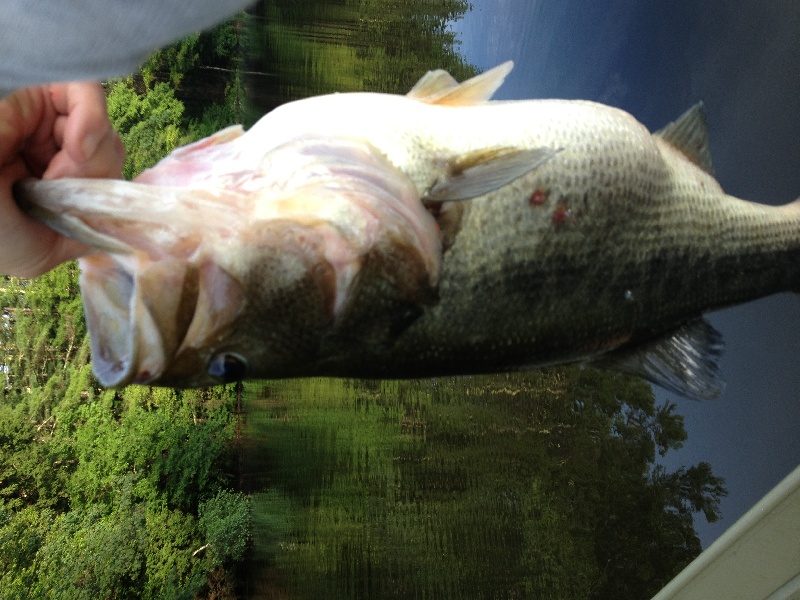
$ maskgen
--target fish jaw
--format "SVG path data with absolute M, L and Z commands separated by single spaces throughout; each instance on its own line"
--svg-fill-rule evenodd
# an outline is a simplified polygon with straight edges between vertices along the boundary
M 102 385 L 108 387 L 118 386 L 133 382 L 146 383 L 163 372 L 168 358 L 174 354 L 188 326 L 184 315 L 193 313 L 197 276 L 185 261 L 174 260 L 153 262 L 143 255 L 119 255 L 97 254 L 80 259 L 81 273 L 80 278 L 87 324 L 89 329 L 94 372 Z M 163 294 L 164 289 L 174 290 L 179 293 Z
M 60 232 L 94 247 L 94 253 L 81 258 L 81 284 L 96 373 L 103 386 L 138 384 L 198 387 L 220 383 L 230 375 L 218 366 L 238 355 L 248 367 L 239 374 L 257 376 L 290 371 L 319 358 L 327 333 L 344 331 L 355 322 L 381 322 L 384 331 L 396 330 L 392 307 L 430 302 L 439 277 L 442 238 L 437 223 L 423 205 L 414 184 L 371 145 L 359 139 L 337 139 L 306 136 L 265 152 L 257 161 L 249 156 L 250 172 L 241 171 L 241 162 L 231 161 L 231 171 L 210 175 L 200 168 L 194 185 L 173 156 L 134 182 L 82 179 L 28 182 L 18 188 L 33 215 Z M 196 148 L 204 156 L 213 151 L 236 157 L 235 139 Z
M 92 351 L 93 368 L 100 383 L 108 388 L 134 383 L 150 384 L 164 375 L 184 347 L 198 335 L 212 336 L 238 314 L 243 300 L 241 288 L 234 275 L 226 273 L 216 265 L 215 254 L 219 254 L 244 231 L 252 211 L 252 198 L 227 189 L 149 185 L 122 181 L 91 179 L 66 179 L 45 181 L 27 181 L 17 187 L 18 195 L 31 214 L 52 228 L 91 247 L 93 251 L 80 259 L 80 284 Z M 203 375 L 206 366 L 194 364 L 192 373 Z
M 197 387 L 216 383 L 205 379 L 205 359 L 197 356 L 196 348 L 216 338 L 237 319 L 246 303 L 241 283 L 207 257 L 192 259 L 161 256 L 155 259 L 141 251 L 119 254 L 94 254 L 78 259 L 81 269 L 80 282 L 92 353 L 93 367 L 99 382 L 106 387 L 116 387 L 134 383 L 152 385 L 162 379 L 179 381 L 183 387 Z

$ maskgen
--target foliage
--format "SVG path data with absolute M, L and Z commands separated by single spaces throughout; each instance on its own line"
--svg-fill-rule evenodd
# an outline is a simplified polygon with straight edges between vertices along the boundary
M 108 111 L 115 128 L 120 134 L 126 149 L 126 160 L 123 173 L 126 178 L 131 178 L 179 146 L 182 141 L 183 125 L 182 120 L 184 105 L 175 97 L 173 89 L 165 83 L 157 83 L 142 95 L 136 94 L 131 78 L 113 83 L 108 94 Z
M 22 404 L 2 407 L 2 442 L 0 459 L 3 501 L 0 510 L 0 557 L 4 574 L 0 579 L 0 597 L 165 597 L 188 597 L 207 586 L 207 578 L 219 568 L 229 568 L 241 554 L 231 551 L 213 560 L 191 554 L 206 543 L 198 511 L 201 495 L 214 494 L 226 499 L 223 491 L 228 484 L 229 450 L 233 435 L 231 399 L 226 391 L 178 394 L 167 390 L 132 389 L 121 393 L 88 388 L 76 397 L 66 396 L 53 406 L 44 436 L 29 420 Z M 82 371 L 68 370 L 67 379 L 83 377 Z M 74 382 L 66 381 L 67 390 Z
M 77 265 L 70 262 L 32 281 L 0 276 L 0 548 L 0 598 L 193 598 L 205 595 L 232 597 L 236 562 L 242 555 L 249 515 L 246 500 L 230 492 L 235 424 L 233 397 L 228 389 L 181 391 L 133 387 L 123 390 L 103 390 L 91 374 L 90 351 L 77 283 Z M 133 176 L 179 145 L 232 122 L 238 83 L 238 21 L 234 20 L 214 31 L 191 37 L 153 55 L 139 74 L 107 85 L 109 113 L 127 148 L 126 176 Z M 208 83 L 202 70 L 211 67 L 227 74 Z M 214 93 L 203 93 L 196 87 L 199 80 Z M 221 549 L 215 553 L 196 552 L 205 546 Z
M 235 562 L 242 559 L 250 541 L 251 531 L 249 501 L 243 494 L 231 492 L 227 490 L 221 490 L 213 497 L 201 503 L 198 510 L 199 526 L 205 537 L 213 563 L 220 566 L 231 561 Z
M 2 316 L 1 372 L 5 375 L 4 396 L 13 398 L 24 389 L 42 386 L 56 373 L 59 367 L 75 357 L 85 336 L 86 331 L 77 284 L 77 268 L 73 262 L 58 267 L 38 278 L 35 283 L 4 275 L 0 280 L 0 309 Z
M 197 63 L 200 58 L 200 45 L 201 35 L 197 33 L 180 40 L 165 48 L 153 52 L 142 66 L 140 71 L 145 87 L 150 88 L 154 81 L 166 79 L 171 89 L 179 88 L 185 76 Z
M 269 460 L 245 457 L 265 481 L 253 503 L 266 513 L 268 528 L 254 539 L 256 556 L 268 553 L 287 575 L 287 594 L 302 597 L 430 597 L 638 598 L 650 597 L 701 551 L 691 520 L 698 511 L 711 520 L 719 517 L 718 501 L 727 491 L 706 463 L 668 473 L 655 459 L 680 446 L 687 436 L 673 403 L 656 406 L 650 387 L 639 380 L 590 369 L 573 368 L 521 374 L 400 382 L 355 382 L 328 380 L 270 382 L 264 391 L 247 399 L 248 437 L 256 437 Z
M 413 1 L 388 3 L 384 0 L 346 0 L 322 3 L 311 0 L 263 0 L 255 8 L 249 22 L 247 71 L 252 85 L 248 87 L 250 101 L 256 110 L 245 119 L 249 122 L 283 102 L 309 96 L 342 91 L 375 91 L 406 94 L 426 70 L 444 68 L 460 80 L 476 74 L 475 68 L 465 62 L 457 50 L 458 42 L 448 23 L 464 14 L 469 4 L 462 0 Z
M 244 16 L 240 15 L 208 32 L 190 36 L 152 54 L 138 73 L 127 78 L 109 83 L 107 87 L 108 112 L 114 126 L 123 139 L 127 154 L 123 174 L 129 180 L 179 146 L 209 135 L 237 120 L 240 102 L 239 49 Z

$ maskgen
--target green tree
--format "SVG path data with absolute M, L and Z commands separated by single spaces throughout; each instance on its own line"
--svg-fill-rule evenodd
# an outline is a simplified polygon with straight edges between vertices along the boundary
M 165 83 L 156 83 L 152 89 L 148 89 L 141 95 L 134 90 L 132 78 L 112 83 L 108 95 L 108 111 L 115 128 L 120 134 L 126 149 L 126 160 L 123 173 L 126 178 L 131 178 L 146 168 L 154 165 L 157 161 L 180 145 L 184 140 L 184 131 L 182 124 L 184 106 L 175 96 L 173 89 Z
M 252 85 L 248 86 L 248 97 L 254 111 L 246 120 L 253 121 L 269 110 L 289 100 L 327 93 L 350 91 L 373 91 L 405 94 L 426 70 L 444 68 L 460 80 L 476 74 L 475 68 L 465 62 L 457 50 L 457 41 L 447 22 L 465 13 L 469 4 L 461 0 L 445 0 L 434 2 L 415 1 L 388 3 L 381 0 L 347 0 L 335 3 L 320 3 L 313 0 L 262 0 L 251 12 L 247 37 L 249 51 L 247 69 Z
M 361 0 L 358 4 L 360 22 L 364 25 L 358 28 L 353 38 L 353 43 L 357 48 L 356 55 L 365 62 L 365 88 L 405 94 L 413 86 L 424 70 L 444 68 L 460 81 L 475 74 L 475 69 L 466 63 L 458 52 L 456 36 L 448 24 L 465 14 L 470 5 L 465 0 L 446 0 L 439 2 L 408 2 L 397 4 L 395 10 L 387 11 L 385 2 L 378 0 Z M 392 75 L 392 79 L 387 81 L 387 73 Z
M 237 562 L 242 559 L 250 541 L 251 529 L 249 500 L 244 495 L 226 490 L 220 490 L 215 496 L 201 503 L 198 510 L 199 526 L 205 537 L 208 556 L 212 556 L 212 563 L 216 566 L 221 566 L 226 563 Z
M 108 514 L 99 506 L 81 510 L 72 510 L 57 517 L 44 543 L 37 553 L 36 566 L 38 575 L 36 584 L 31 589 L 31 597 L 53 597 L 82 599 L 131 597 L 128 591 L 141 588 L 145 577 L 143 554 L 145 542 L 141 533 L 145 530 L 143 509 L 122 504 Z
M 179 88 L 185 76 L 197 63 L 200 58 L 201 35 L 197 33 L 180 40 L 167 47 L 153 52 L 142 66 L 140 70 L 141 76 L 146 88 L 150 89 L 155 81 L 160 81 L 169 83 L 171 89 Z
M 241 79 L 239 74 L 241 37 L 246 28 L 243 13 L 210 31 L 189 36 L 153 53 L 137 73 L 124 79 L 111 82 L 107 87 L 108 111 L 115 129 L 121 134 L 127 153 L 123 174 L 129 180 L 162 158 L 177 147 L 206 136 L 235 122 L 241 109 Z
M 0 533 L 0 598 L 194 598 L 205 594 L 232 595 L 236 548 L 232 545 L 220 561 L 195 550 L 202 547 L 207 533 L 198 526 L 198 507 L 230 484 L 234 407 L 229 390 L 175 391 L 134 387 L 124 390 L 101 390 L 91 373 L 90 348 L 78 293 L 78 265 L 70 262 L 32 281 L 0 276 Z M 109 110 L 127 148 L 126 176 L 132 177 L 178 145 L 231 123 L 238 79 L 236 19 L 219 30 L 190 38 L 154 55 L 142 73 L 107 86 Z M 227 74 L 212 81 L 197 72 L 207 68 Z M 208 527 L 219 521 L 206 517 Z M 227 508 L 239 506 L 232 499 Z

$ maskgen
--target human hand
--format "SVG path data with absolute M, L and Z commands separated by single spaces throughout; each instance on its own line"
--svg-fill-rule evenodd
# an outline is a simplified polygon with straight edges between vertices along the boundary
M 0 273 L 23 277 L 35 277 L 66 261 L 88 253 L 88 247 L 57 233 L 22 212 L 13 199 L 12 188 L 14 182 L 31 177 L 50 179 L 65 177 L 93 177 L 120 178 L 124 159 L 124 147 L 108 118 L 104 91 L 99 83 L 81 82 L 48 85 L 23 89 L 0 99 Z

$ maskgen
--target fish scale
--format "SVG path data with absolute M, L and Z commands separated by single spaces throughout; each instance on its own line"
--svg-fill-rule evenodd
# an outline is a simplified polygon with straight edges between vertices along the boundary
M 84 257 L 82 283 L 96 371 L 102 383 L 197 386 L 244 377 L 346 376 L 403 378 L 503 371 L 577 361 L 638 375 L 691 398 L 709 398 L 722 392 L 717 363 L 721 350 L 720 336 L 701 316 L 704 312 L 778 292 L 797 290 L 800 282 L 800 205 L 764 206 L 727 196 L 713 177 L 703 110 L 700 104 L 654 135 L 625 111 L 588 101 L 540 100 L 501 102 L 489 100 L 512 67 L 509 62 L 460 84 L 442 70 L 427 73 L 407 96 L 361 93 L 320 96 L 286 104 L 261 119 L 248 133 L 234 127 L 177 151 L 133 182 L 71 180 L 20 183 L 16 193 L 36 217 L 58 230 L 93 246 L 106 258 Z M 167 271 L 171 281 L 197 281 L 197 296 L 156 311 L 142 294 L 155 288 Z M 127 322 L 109 328 L 98 315 Z M 171 236 L 184 242 L 177 248 L 164 241 Z M 156 269 L 166 255 L 174 260 Z

